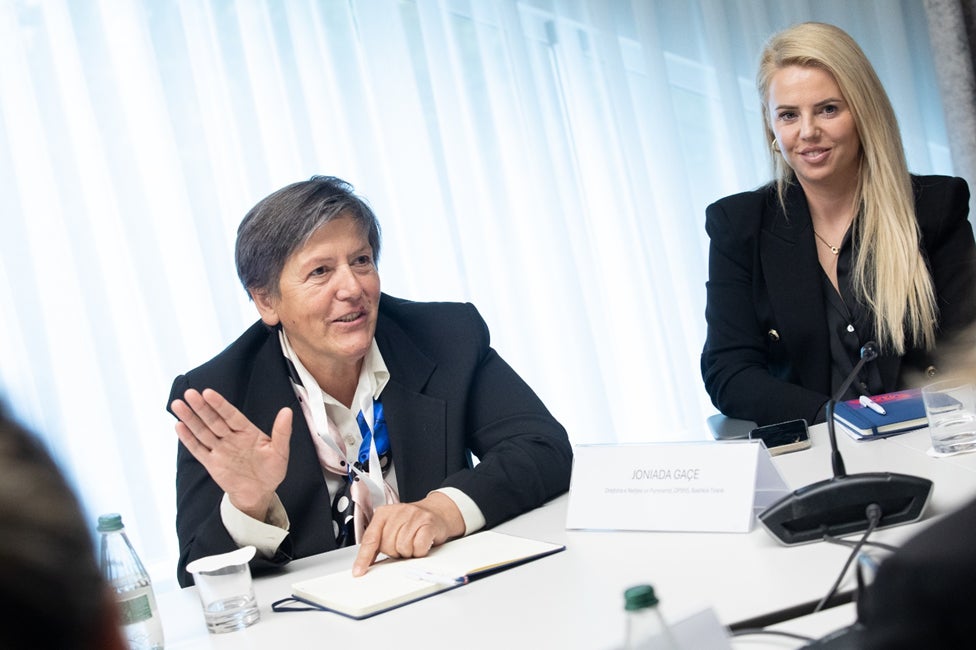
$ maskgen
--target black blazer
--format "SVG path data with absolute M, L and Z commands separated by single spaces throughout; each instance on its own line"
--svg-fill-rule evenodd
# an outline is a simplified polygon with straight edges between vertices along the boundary
M 976 644 L 976 626 L 972 612 L 976 597 L 976 546 L 972 543 L 976 536 L 976 500 L 938 520 L 908 541 L 892 555 L 883 561 L 873 582 L 857 600 L 858 622 L 864 626 L 859 647 L 868 650 L 906 650 L 920 648 L 938 648 L 942 649 L 971 648 Z
M 812 423 L 824 419 L 820 411 L 830 392 L 830 362 L 827 321 L 820 268 L 808 205 L 801 187 L 794 182 L 786 196 L 788 218 L 782 210 L 773 185 L 723 198 L 706 209 L 706 230 L 710 238 L 706 315 L 707 335 L 701 358 L 702 377 L 713 404 L 725 415 L 768 424 L 801 417 Z M 940 315 L 940 339 L 972 322 L 976 311 L 976 246 L 968 217 L 969 189 L 964 179 L 940 176 L 912 176 L 918 223 L 921 229 L 923 252 L 932 274 Z M 910 349 L 902 358 L 885 353 L 876 360 L 885 392 L 903 388 L 906 370 L 930 371 L 936 360 L 922 349 Z
M 401 501 L 420 501 L 431 489 L 457 487 L 479 505 L 489 527 L 533 508 L 568 489 L 572 453 L 567 434 L 525 382 L 490 347 L 487 325 L 471 304 L 410 302 L 385 295 L 381 296 L 375 338 L 391 377 L 382 394 Z M 331 519 L 331 500 L 301 408 L 292 389 L 276 332 L 259 321 L 214 359 L 175 379 L 167 405 L 190 388 L 215 388 L 262 430 L 269 433 L 278 410 L 288 405 L 295 413 L 287 475 L 277 490 L 292 526 L 274 559 L 255 558 L 251 568 L 259 570 L 336 548 Z M 195 559 L 237 548 L 222 523 L 218 506 L 224 493 L 181 443 L 177 463 L 177 530 L 180 547 L 178 577 L 181 585 L 193 584 L 185 565 Z M 481 462 L 471 468 L 472 452 Z

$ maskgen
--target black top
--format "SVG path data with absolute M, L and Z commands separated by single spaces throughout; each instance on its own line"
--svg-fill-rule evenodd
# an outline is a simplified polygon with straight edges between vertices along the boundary
M 831 367 L 830 395 L 835 396 L 860 359 L 861 346 L 874 339 L 874 324 L 869 311 L 856 300 L 851 284 L 853 247 L 849 230 L 840 249 L 837 262 L 837 274 L 840 293 L 835 289 L 826 274 L 822 272 L 823 295 L 825 300 Z M 840 400 L 856 399 L 861 394 L 870 395 L 884 392 L 877 364 L 866 363 Z

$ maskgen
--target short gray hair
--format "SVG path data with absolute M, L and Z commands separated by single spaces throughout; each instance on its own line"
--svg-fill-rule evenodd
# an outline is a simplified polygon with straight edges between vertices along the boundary
M 279 282 L 284 265 L 292 254 L 303 246 L 320 227 L 341 216 L 350 217 L 357 223 L 371 247 L 374 263 L 378 262 L 380 250 L 380 227 L 374 213 L 365 200 L 355 194 L 352 185 L 341 179 L 329 176 L 313 176 L 310 180 L 293 183 L 272 193 L 257 203 L 245 216 L 238 229 L 235 256 L 238 275 L 245 289 L 249 291 L 263 291 L 273 296 L 279 296 Z

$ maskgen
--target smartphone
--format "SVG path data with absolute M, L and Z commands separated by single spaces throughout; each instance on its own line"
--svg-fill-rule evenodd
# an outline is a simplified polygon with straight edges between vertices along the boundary
M 763 440 L 771 456 L 807 449 L 812 445 L 809 438 L 807 422 L 803 419 L 797 419 L 780 423 L 758 427 L 750 431 L 749 438 L 753 440 Z

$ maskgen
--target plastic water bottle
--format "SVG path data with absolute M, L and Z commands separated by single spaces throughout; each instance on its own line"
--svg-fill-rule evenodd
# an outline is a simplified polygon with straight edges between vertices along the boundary
M 624 592 L 626 621 L 625 648 L 629 650 L 677 650 L 679 647 L 657 606 L 659 602 L 651 585 L 643 584 L 628 589 Z
M 103 574 L 116 595 L 121 625 L 131 650 L 162 650 L 164 646 L 163 630 L 150 578 L 127 536 L 119 513 L 99 516 L 97 529 L 100 534 L 100 562 Z

